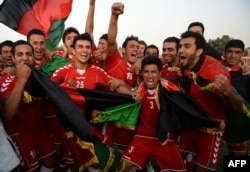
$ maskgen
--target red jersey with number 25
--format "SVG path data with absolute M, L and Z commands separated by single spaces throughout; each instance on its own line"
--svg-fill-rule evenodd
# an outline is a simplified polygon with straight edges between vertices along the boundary
M 108 86 L 108 82 L 112 79 L 104 70 L 96 66 L 92 65 L 84 72 L 83 73 L 79 73 L 72 64 L 69 64 L 65 66 L 60 68 L 56 71 L 54 73 L 51 78 L 51 80 L 59 84 L 64 87 L 72 87 L 72 82 L 76 88 L 95 89 L 99 88 L 98 87 L 98 86 L 102 86 L 102 88 L 109 88 Z

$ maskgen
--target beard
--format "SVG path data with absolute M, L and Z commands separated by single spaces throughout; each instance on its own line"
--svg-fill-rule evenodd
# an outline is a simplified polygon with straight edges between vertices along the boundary
M 184 63 L 180 63 L 180 66 L 184 69 L 186 69 L 194 66 L 195 64 L 194 65 L 196 55 L 195 51 L 194 53 L 188 56 L 187 55 Z

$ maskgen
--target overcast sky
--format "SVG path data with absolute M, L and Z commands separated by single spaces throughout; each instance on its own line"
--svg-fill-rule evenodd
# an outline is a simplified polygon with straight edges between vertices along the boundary
M 228 35 L 235 39 L 240 39 L 244 41 L 247 47 L 250 47 L 250 0 L 124 0 L 119 2 L 121 2 L 125 4 L 124 14 L 119 17 L 118 28 L 118 43 L 120 47 L 122 43 L 127 36 L 132 34 L 147 42 L 147 44 L 154 44 L 158 46 L 161 51 L 162 47 L 162 41 L 169 36 L 174 36 L 178 37 L 186 30 L 189 23 L 196 21 L 202 22 L 205 26 L 205 37 L 207 40 L 211 39 L 215 39 L 224 35 Z M 115 0 L 96 0 L 95 24 L 94 31 L 95 42 L 98 42 L 98 39 L 102 34 L 107 32 L 111 11 L 111 6 Z M 89 0 L 73 0 L 73 4 L 72 11 L 66 22 L 66 27 L 73 26 L 77 28 L 80 32 L 84 32 L 86 16 L 88 8 Z M 25 39 L 25 36 L 21 35 L 1 24 L 0 27 L 1 32 L 0 41 L 8 39 L 15 41 L 18 39 Z

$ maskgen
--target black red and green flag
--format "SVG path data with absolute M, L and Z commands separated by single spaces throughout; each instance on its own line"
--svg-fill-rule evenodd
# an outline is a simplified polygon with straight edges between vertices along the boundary
M 81 113 L 76 103 L 79 99 L 81 102 L 84 98 L 85 104 L 83 104 L 87 112 L 93 109 L 103 110 L 103 116 L 109 117 L 101 122 L 112 121 L 124 125 L 128 125 L 136 126 L 139 115 L 140 107 L 140 103 L 135 103 L 130 95 L 122 94 L 118 93 L 93 90 L 69 88 L 65 90 L 61 88 L 56 84 L 49 80 L 50 79 L 36 69 L 32 68 L 32 74 L 25 90 L 35 97 L 47 96 L 54 105 L 57 110 L 57 116 L 63 127 L 66 132 L 67 133 L 75 135 L 83 141 L 79 141 L 84 145 L 88 142 L 94 144 L 99 147 L 94 134 L 87 120 Z M 179 91 L 178 87 L 168 84 L 162 82 L 161 90 L 159 94 L 160 105 L 162 110 L 160 112 L 161 118 L 159 124 L 159 138 L 164 141 L 168 130 L 193 127 L 194 128 L 201 126 L 214 127 L 220 123 L 211 119 L 201 107 Z M 112 151 L 102 146 L 99 151 L 95 152 L 104 169 L 108 169 L 109 165 L 108 164 L 112 159 Z M 103 158 L 103 150 L 106 150 L 109 154 Z M 118 117 L 116 116 L 126 116 L 124 117 Z M 132 113 L 133 118 L 130 118 Z M 93 151 L 93 146 L 90 147 Z
M 34 28 L 41 29 L 45 34 L 46 44 L 48 49 L 51 50 L 57 46 L 60 41 L 65 27 L 64 26 L 65 21 L 69 15 L 71 11 L 72 5 L 73 0 L 4 0 L 0 7 L 0 22 L 4 24 L 9 27 L 15 31 L 24 35 L 26 35 L 30 30 Z
M 51 61 L 47 61 L 39 67 L 39 69 L 45 76 L 50 77 L 51 77 L 54 72 L 61 67 L 62 67 L 70 63 L 71 62 L 67 60 L 67 59 L 57 55 L 53 55 Z
M 160 112 L 160 118 L 159 122 L 158 135 L 161 140 L 165 141 L 167 134 L 168 130 L 177 130 L 185 128 L 211 127 L 216 127 L 219 125 L 219 121 L 213 120 L 203 108 L 190 97 L 181 92 L 181 91 L 177 86 L 166 80 L 161 80 L 159 96 Z M 77 89 L 85 98 L 89 104 L 92 104 L 93 108 L 100 110 L 104 109 L 105 104 L 107 101 L 110 107 L 105 110 L 100 112 L 92 121 L 96 123 L 101 122 L 112 121 L 118 126 L 129 129 L 134 130 L 138 121 L 141 103 L 136 103 L 131 101 L 125 102 L 121 104 L 116 105 L 118 101 L 115 97 L 112 97 L 113 94 L 118 94 L 120 93 L 105 92 L 106 96 L 99 92 L 98 94 L 88 92 L 87 90 L 81 89 Z M 138 92 L 143 96 L 145 93 L 145 87 L 142 83 L 139 87 Z M 94 104 L 98 101 L 97 105 Z M 112 101 L 114 103 L 109 103 Z
M 235 111 L 225 103 L 224 105 L 225 113 L 227 118 L 226 120 L 226 124 L 224 136 L 224 140 L 227 142 L 232 143 L 240 143 L 242 142 L 250 139 L 250 116 L 249 93 L 248 88 L 249 82 L 249 77 L 247 74 L 246 76 L 242 75 L 242 71 L 237 71 L 232 70 L 230 73 L 232 80 L 233 88 L 232 88 L 234 93 L 240 97 L 241 97 L 242 101 L 242 112 L 237 112 Z M 200 90 L 204 90 L 209 92 L 213 92 L 213 84 L 212 82 L 208 80 L 203 78 L 196 73 L 200 67 L 202 63 L 202 59 L 200 59 L 200 60 L 194 68 L 194 70 L 189 73 L 187 78 L 184 73 L 179 71 L 178 74 L 180 74 L 180 78 L 179 83 L 181 87 L 185 92 L 189 92 L 191 80 Z

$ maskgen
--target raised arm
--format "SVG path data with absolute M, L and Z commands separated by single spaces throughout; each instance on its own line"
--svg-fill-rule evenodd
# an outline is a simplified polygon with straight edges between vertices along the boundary
M 90 0 L 89 3 L 89 8 L 86 21 L 85 28 L 85 32 L 89 33 L 93 41 L 94 41 L 93 31 L 94 29 L 94 20 L 95 4 L 95 0 Z
M 111 53 L 118 49 L 117 42 L 116 37 L 117 39 L 118 27 L 118 18 L 120 14 L 123 14 L 124 10 L 124 4 L 123 4 L 119 2 L 115 2 L 112 6 L 111 11 L 111 16 L 109 25 L 108 30 L 108 49 L 109 53 Z

